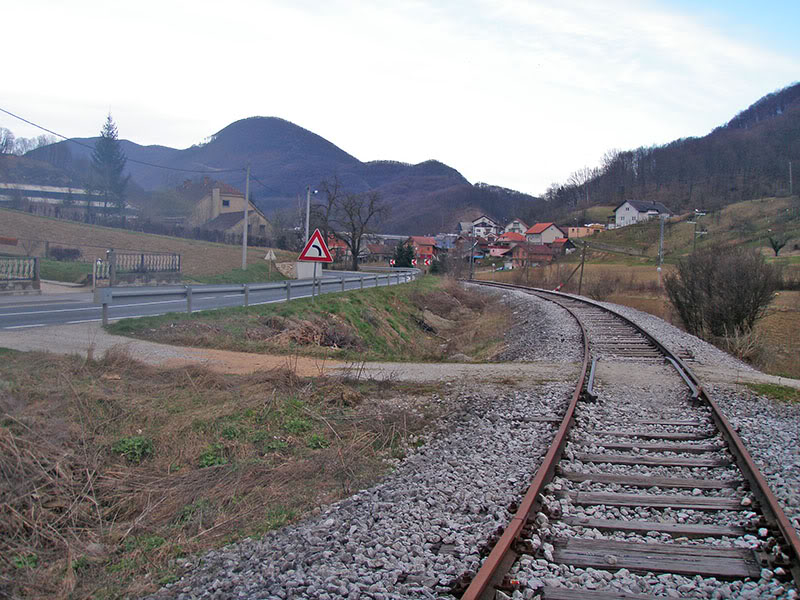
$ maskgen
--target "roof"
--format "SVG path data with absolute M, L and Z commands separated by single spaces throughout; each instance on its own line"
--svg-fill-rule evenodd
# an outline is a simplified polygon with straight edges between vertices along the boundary
M 614 212 L 627 203 L 634 207 L 639 212 L 643 212 L 654 211 L 660 214 L 669 214 L 670 210 L 661 203 L 652 201 L 626 200 L 614 208 Z
M 526 231 L 526 234 L 539 234 L 543 232 L 550 227 L 553 226 L 558 227 L 552 222 L 548 222 L 544 223 L 536 223 Z
M 229 212 L 220 214 L 219 216 L 205 223 L 200 227 L 203 229 L 225 231 L 239 224 L 244 218 L 244 211 L 240 211 L 238 212 Z
M 512 253 L 515 255 L 523 254 L 527 256 L 553 256 L 555 252 L 550 246 L 542 244 L 528 244 L 524 245 L 520 245 L 516 246 L 512 249 Z
M 368 251 L 372 254 L 391 254 L 395 251 L 391 248 L 390 248 L 383 244 L 367 244 Z
M 528 225 L 522 220 L 518 218 L 513 218 L 515 219 L 511 219 L 506 226 L 506 227 L 515 221 L 519 222 L 526 230 L 528 227 Z
M 433 237 L 423 236 L 410 236 L 410 238 L 414 244 L 419 245 L 425 245 L 436 246 L 436 241 Z
M 497 238 L 498 241 L 519 242 L 524 242 L 526 238 L 524 235 L 516 232 L 506 232 Z
M 563 244 L 569 242 L 569 239 L 567 238 L 555 238 L 553 242 L 551 243 L 556 244 Z
M 194 181 L 190 180 L 185 180 L 183 184 L 178 188 L 180 194 L 190 199 L 199 200 L 205 196 L 211 194 L 211 190 L 218 188 L 222 194 L 244 197 L 244 194 L 237 189 L 223 182 L 217 181 L 206 176 L 201 180 Z
M 481 216 L 473 220 L 472 223 L 475 224 L 482 220 L 486 220 L 494 224 L 495 225 L 497 225 L 497 221 L 486 215 L 481 215 Z

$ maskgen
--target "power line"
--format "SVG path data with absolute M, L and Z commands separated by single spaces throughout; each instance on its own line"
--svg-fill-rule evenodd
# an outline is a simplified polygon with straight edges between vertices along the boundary
M 126 161 L 145 166 L 180 172 L 207 174 L 233 172 L 244 172 L 245 168 L 224 169 L 202 170 L 187 169 L 172 167 L 150 163 L 126 157 Z M 28 124 L 70 142 L 93 151 L 94 147 L 88 145 L 46 128 L 22 117 L 0 107 L 0 111 Z

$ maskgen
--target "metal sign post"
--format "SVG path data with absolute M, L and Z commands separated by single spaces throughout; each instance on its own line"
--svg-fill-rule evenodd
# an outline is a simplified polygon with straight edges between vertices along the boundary
M 317 263 L 332 263 L 333 259 L 327 246 L 319 230 L 320 229 L 316 229 L 307 242 L 297 261 L 309 261 L 314 263 L 311 293 L 312 301 L 313 301 L 315 290 L 317 283 Z

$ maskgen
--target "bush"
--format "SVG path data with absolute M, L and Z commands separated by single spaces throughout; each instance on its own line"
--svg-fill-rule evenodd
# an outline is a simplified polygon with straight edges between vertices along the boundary
M 49 249 L 49 257 L 57 261 L 78 261 L 81 257 L 81 249 L 76 248 L 53 247 Z
M 763 316 L 779 285 L 780 277 L 779 270 L 767 263 L 759 253 L 742 247 L 726 247 L 717 245 L 692 254 L 679 262 L 677 272 L 665 277 L 665 287 L 671 302 L 686 328 L 690 333 L 706 338 L 727 336 L 736 331 L 749 331 L 759 318 Z

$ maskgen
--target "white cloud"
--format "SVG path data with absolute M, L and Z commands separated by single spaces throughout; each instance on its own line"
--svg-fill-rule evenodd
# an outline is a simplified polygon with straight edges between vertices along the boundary
M 462 171 L 468 177 L 536 193 L 585 164 L 595 164 L 606 149 L 662 143 L 681 136 L 703 134 L 795 76 L 797 55 L 788 56 L 739 40 L 692 17 L 650 2 L 554 0 L 474 0 L 463 2 L 271 2 L 226 1 L 109 3 L 85 1 L 66 3 L 32 0 L 3 7 L 9 23 L 36 23 L 36 36 L 24 27 L 10 28 L 6 45 L 20 50 L 5 66 L 5 79 L 14 85 L 3 106 L 69 135 L 95 136 L 110 109 L 123 135 L 141 143 L 186 147 L 238 119 L 254 115 L 278 115 L 316 132 L 363 160 L 388 158 L 415 162 L 435 157 Z M 36 135 L 4 117 L 0 122 L 20 135 Z

